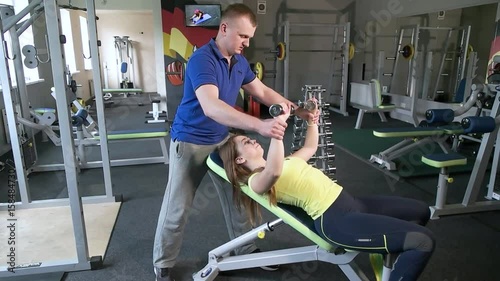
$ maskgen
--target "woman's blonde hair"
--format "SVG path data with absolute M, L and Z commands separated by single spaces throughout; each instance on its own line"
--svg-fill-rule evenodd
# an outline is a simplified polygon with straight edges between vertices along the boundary
M 252 174 L 262 171 L 263 167 L 252 171 L 243 165 L 236 164 L 236 159 L 239 155 L 234 138 L 239 135 L 232 135 L 224 144 L 219 147 L 219 153 L 224 165 L 225 171 L 233 189 L 233 201 L 240 212 L 242 207 L 245 210 L 250 221 L 255 226 L 257 217 L 260 221 L 262 218 L 259 206 L 257 202 L 253 200 L 241 191 L 241 185 L 248 184 L 248 180 Z M 273 205 L 277 204 L 276 196 L 274 186 L 268 191 L 269 204 Z

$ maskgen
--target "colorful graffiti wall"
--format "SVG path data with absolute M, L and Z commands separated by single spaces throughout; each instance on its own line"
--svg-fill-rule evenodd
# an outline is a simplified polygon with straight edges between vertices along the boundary
M 184 75 L 187 61 L 194 51 L 199 47 L 206 44 L 210 39 L 216 36 L 218 27 L 188 26 L 186 23 L 186 18 L 185 9 L 186 5 L 192 5 L 197 4 L 196 1 L 178 0 L 161 0 L 162 14 L 162 24 L 164 47 L 164 59 L 166 75 L 167 99 L 168 115 L 168 120 L 173 120 L 174 115 L 182 97 L 183 89 Z

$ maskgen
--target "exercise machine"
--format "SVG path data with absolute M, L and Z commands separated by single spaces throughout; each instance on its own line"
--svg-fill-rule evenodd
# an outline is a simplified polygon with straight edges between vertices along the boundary
M 145 122 L 150 124 L 155 123 L 165 123 L 167 119 L 159 119 L 162 118 L 167 118 L 166 111 L 161 111 L 159 106 L 161 102 L 161 99 L 157 98 L 152 98 L 150 94 L 150 101 L 152 105 L 152 111 L 148 111 L 146 117 L 148 120 Z
M 383 84 L 387 89 L 387 93 L 392 93 L 398 81 L 402 80 L 401 72 L 403 58 L 408 62 L 406 81 L 402 88 L 407 89 L 405 93 L 397 93 L 412 97 L 411 87 L 412 83 L 418 82 L 418 88 L 420 93 L 418 97 L 423 99 L 434 100 L 440 95 L 447 93 L 456 94 L 460 83 L 465 77 L 467 59 L 473 50 L 472 46 L 469 45 L 470 31 L 471 27 L 469 26 L 450 28 L 452 27 L 425 27 L 417 25 L 403 27 L 399 30 L 396 48 L 393 56 L 385 56 L 385 51 L 380 51 L 377 63 L 375 78 Z M 427 50 L 431 40 L 430 32 L 441 34 L 435 38 L 445 38 L 442 46 L 436 49 Z M 392 61 L 391 72 L 384 72 L 384 61 Z M 453 36 L 458 38 L 457 46 L 454 50 L 450 50 Z M 433 58 L 439 57 L 439 67 L 433 66 Z M 417 74 L 418 78 L 410 75 L 414 68 L 417 68 Z M 423 42 L 423 37 L 427 38 L 429 42 Z M 444 70 L 454 70 L 453 74 Z M 409 42 L 403 42 L 408 37 L 410 38 Z M 391 78 L 387 84 L 386 77 Z M 437 68 L 439 71 L 432 71 Z
M 134 63 L 133 53 L 134 51 L 132 42 L 129 38 L 129 36 L 114 36 L 114 42 L 116 54 L 117 64 L 117 80 L 119 83 L 119 88 L 134 88 L 133 78 L 135 77 L 134 68 L 135 64 Z
M 386 56 L 385 51 L 380 51 L 377 57 L 374 78 L 380 81 L 384 94 L 389 95 L 396 109 L 391 112 L 391 117 L 417 125 L 425 112 L 418 112 L 418 108 L 452 108 L 454 104 L 437 102 L 441 100 L 449 100 L 444 96 L 451 97 L 455 105 L 464 102 L 469 94 L 463 90 L 471 88 L 472 79 L 476 77 L 477 54 L 469 44 L 470 26 L 452 28 L 446 27 L 424 27 L 416 25 L 403 27 L 399 31 L 397 44 L 393 56 Z M 430 32 L 440 34 L 435 38 L 444 38 L 444 43 L 435 49 L 428 48 L 431 37 Z M 387 73 L 385 65 L 387 61 L 392 61 L 391 70 Z M 453 38 L 457 38 L 456 48 L 452 48 Z M 432 65 L 438 58 L 438 65 Z M 428 42 L 423 40 L 428 37 Z M 408 62 L 406 67 L 404 61 Z
M 2 6 L 0 42 L 5 42 L 5 33 L 9 33 L 12 40 L 12 53 L 6 48 L 0 48 L 0 78 L 12 150 L 15 167 L 15 175 L 18 186 L 20 201 L 15 203 L 15 209 L 63 206 L 70 206 L 73 229 L 76 245 L 76 257 L 70 260 L 43 262 L 17 265 L 10 270 L 15 270 L 15 276 L 20 276 L 44 273 L 87 270 L 99 268 L 102 264 L 102 256 L 89 257 L 89 253 L 85 223 L 83 214 L 82 201 L 95 203 L 116 202 L 117 198 L 113 195 L 108 151 L 107 138 L 103 137 L 100 143 L 100 147 L 102 162 L 105 194 L 100 196 L 80 197 L 77 164 L 69 106 L 69 102 L 66 94 L 70 91 L 66 78 L 64 56 L 62 47 L 58 5 L 56 0 L 33 0 L 23 10 L 16 14 L 11 6 Z M 14 104 L 14 98 L 13 88 L 9 75 L 9 67 L 8 59 L 13 60 L 16 71 L 17 86 L 22 99 L 28 100 L 22 65 L 22 55 L 18 35 L 43 14 L 46 22 L 48 43 L 53 80 L 56 96 L 56 110 L 58 118 L 63 155 L 66 187 L 70 198 L 43 200 L 32 200 L 27 179 L 28 172 L 25 164 L 21 134 L 17 125 L 19 117 L 31 118 L 28 104 L 24 104 L 19 111 Z M 99 54 L 94 0 L 86 0 L 90 47 L 93 54 Z M 103 101 L 100 79 L 101 75 L 99 66 L 98 55 L 94 55 L 91 60 L 93 66 L 93 78 L 95 85 L 96 102 L 98 114 L 104 116 Z M 0 278 L 13 276 L 7 267 L 3 264 L 0 268 Z M 106 136 L 106 126 L 104 118 L 99 129 L 100 134 Z M 1 203 L 0 207 L 2 211 L 8 209 L 8 204 Z M 26 16 L 30 17 L 27 21 L 17 24 Z
M 109 142 L 140 141 L 158 141 L 161 151 L 161 155 L 148 157 L 139 157 L 120 159 L 110 159 L 110 164 L 112 167 L 134 165 L 163 163 L 168 164 L 169 160 L 165 137 L 169 135 L 167 128 L 150 128 L 148 129 L 143 129 L 112 131 L 107 131 L 107 138 Z M 77 127 L 72 126 L 77 129 L 73 131 L 75 136 L 74 141 L 75 147 L 77 148 L 76 155 L 78 170 L 85 169 L 98 168 L 102 167 L 102 161 L 98 160 L 94 161 L 87 161 L 87 155 L 86 148 L 90 146 L 96 146 L 100 145 L 100 134 L 97 123 L 89 114 L 85 114 L 85 121 Z M 37 124 L 31 122 L 21 117 L 16 118 L 20 123 L 30 128 L 40 130 L 57 146 L 62 146 L 60 136 L 54 131 L 60 131 L 59 127 L 48 124 L 53 118 L 49 112 L 47 117 L 39 116 L 35 112 L 37 120 Z M 64 165 L 57 163 L 55 164 L 36 164 L 29 167 L 28 173 L 64 170 Z M 81 105 L 74 95 L 68 95 L 73 98 L 71 105 L 75 110 L 75 114 L 79 112 L 87 111 L 87 109 Z M 52 91 L 51 95 L 56 98 L 56 93 Z
M 114 94 L 122 94 L 124 98 L 128 97 L 130 95 L 135 95 L 144 91 L 140 88 L 135 87 L 133 80 L 135 77 L 135 70 L 134 53 L 133 42 L 129 38 L 129 36 L 114 36 L 114 43 L 116 56 L 117 72 L 117 78 L 118 88 L 103 88 L 104 95 L 104 99 L 108 100 L 112 98 Z M 107 72 L 105 72 L 105 81 L 108 80 L 107 76 Z
M 470 111 L 472 107 L 476 104 L 478 97 L 482 91 L 482 87 L 472 86 L 473 91 L 469 100 L 460 107 L 454 110 L 450 109 L 427 110 L 426 115 L 426 119 L 421 122 L 418 127 L 384 128 L 373 130 L 374 135 L 378 137 L 390 138 L 397 137 L 406 139 L 377 154 L 371 155 L 370 162 L 378 164 L 382 168 L 389 170 L 397 170 L 394 160 L 417 148 L 429 143 L 437 143 L 444 153 L 449 153 L 452 149 L 445 143 L 449 136 L 460 134 L 463 129 L 447 125 L 451 124 L 456 117 L 461 116 Z
M 500 103 L 499 99 L 500 91 L 500 86 L 496 85 L 474 85 L 474 87 L 481 91 L 492 93 L 495 97 L 493 106 L 489 116 L 479 116 L 467 117 L 462 120 L 463 134 L 474 133 L 484 133 L 481 141 L 465 192 L 461 203 L 451 204 L 447 204 L 446 199 L 448 184 L 454 181 L 449 175 L 448 167 L 466 164 L 466 158 L 459 154 L 434 154 L 422 156 L 422 162 L 430 166 L 440 168 L 441 170 L 438 181 L 435 206 L 431 206 L 431 218 L 436 219 L 442 216 L 451 215 L 463 214 L 486 211 L 500 210 L 500 203 L 498 195 L 495 190 L 495 185 L 500 157 L 500 147 L 494 144 L 500 143 L 499 125 L 500 123 Z M 478 200 L 479 193 L 483 187 L 483 181 L 487 176 L 488 166 L 493 154 L 493 159 L 486 193 L 483 200 Z

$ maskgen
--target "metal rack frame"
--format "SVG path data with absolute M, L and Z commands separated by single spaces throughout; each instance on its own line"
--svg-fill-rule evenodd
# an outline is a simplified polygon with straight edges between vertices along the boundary
M 14 268 L 16 276 L 55 272 L 64 272 L 86 270 L 94 268 L 102 263 L 102 257 L 89 257 L 89 253 L 82 205 L 82 201 L 96 203 L 113 202 L 117 201 L 112 193 L 112 187 L 106 127 L 104 116 L 104 108 L 98 47 L 95 8 L 94 0 L 86 0 L 87 18 L 90 46 L 92 56 L 91 60 L 93 68 L 94 91 L 96 98 L 97 115 L 100 122 L 99 131 L 101 138 L 100 144 L 105 188 L 105 195 L 81 198 L 79 192 L 77 162 L 67 93 L 70 89 L 66 80 L 65 63 L 61 39 L 58 0 L 34 0 L 17 15 L 3 16 L 0 25 L 1 29 L 0 40 L 5 44 L 4 32 L 9 32 L 13 41 L 12 48 L 17 56 L 12 58 L 15 63 L 19 92 L 24 110 L 16 113 L 16 108 L 9 71 L 8 59 L 11 59 L 6 48 L 0 48 L 0 78 L 2 89 L 11 143 L 21 201 L 15 204 L 16 209 L 62 206 L 70 206 L 76 245 L 77 256 L 73 259 L 64 261 L 35 263 Z M 18 37 L 12 35 L 22 33 L 39 15 L 42 9 L 45 16 L 49 48 L 51 52 L 51 66 L 56 97 L 56 101 L 64 163 L 65 178 L 69 196 L 69 199 L 58 199 L 31 201 L 27 177 L 27 170 L 23 161 L 22 136 L 17 123 L 17 116 L 21 115 L 30 118 L 29 111 L 26 111 L 27 99 L 26 83 L 23 78 L 23 72 Z M 0 277 L 9 277 L 13 276 L 6 266 L 1 266 L 0 271 Z M 23 23 L 17 24 L 20 20 L 33 11 L 31 18 Z M 0 210 L 7 210 L 7 204 L 0 204 Z
M 335 61 L 340 58 L 341 62 L 341 82 L 339 94 L 339 103 L 338 107 L 333 106 L 332 101 L 327 100 L 330 104 L 330 110 L 348 117 L 347 106 L 348 99 L 347 98 L 349 63 L 350 28 L 350 23 L 340 24 L 327 24 L 305 23 L 292 23 L 288 21 L 280 22 L 278 29 L 278 38 L 283 35 L 283 41 L 285 44 L 285 57 L 283 61 L 283 94 L 285 98 L 289 98 L 289 81 L 290 71 L 289 67 L 290 61 L 290 53 L 294 51 L 290 49 L 291 37 L 294 34 L 291 34 L 290 29 L 294 27 L 327 28 L 333 29 L 333 42 L 331 50 L 301 50 L 305 52 L 332 52 L 332 57 L 330 65 L 330 75 L 327 92 L 329 92 L 329 96 L 336 96 L 333 87 L 333 80 L 335 68 Z M 337 39 L 340 32 L 342 35 L 341 49 L 337 48 L 338 43 Z M 335 53 L 341 53 L 340 57 L 336 57 Z

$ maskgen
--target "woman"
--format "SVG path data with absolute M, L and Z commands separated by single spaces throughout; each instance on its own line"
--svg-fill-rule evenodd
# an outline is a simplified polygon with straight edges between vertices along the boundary
M 394 265 L 390 280 L 416 280 L 423 270 L 435 249 L 435 241 L 432 232 L 424 227 L 430 216 L 428 205 L 416 200 L 398 197 L 381 196 L 353 197 L 339 185 L 331 180 L 319 170 L 307 164 L 308 160 L 316 153 L 318 141 L 317 111 L 314 118 L 308 120 L 306 137 L 303 148 L 285 158 L 283 141 L 272 137 L 267 156 L 267 160 L 263 158 L 264 151 L 257 142 L 243 135 L 235 135 L 219 148 L 226 172 L 234 190 L 236 203 L 247 210 L 251 222 L 255 224 L 255 217 L 260 215 L 257 204 L 239 190 L 240 184 L 248 184 L 253 192 L 267 195 L 271 204 L 279 202 L 303 208 L 313 218 L 316 230 L 324 239 L 347 249 L 381 254 L 394 253 L 399 255 Z M 282 104 L 285 113 L 277 117 L 286 121 L 290 115 L 287 105 Z

